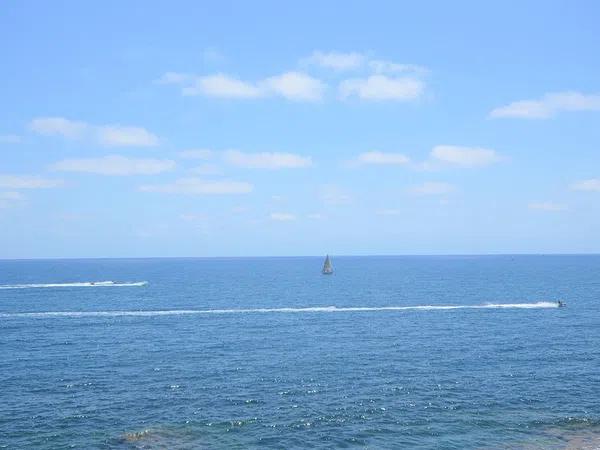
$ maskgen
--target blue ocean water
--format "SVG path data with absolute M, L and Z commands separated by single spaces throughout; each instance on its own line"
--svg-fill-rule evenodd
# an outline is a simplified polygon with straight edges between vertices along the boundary
M 407 448 L 416 449 L 597 448 L 600 437 L 600 256 L 442 256 L 438 257 L 333 257 L 335 275 L 320 275 L 322 258 L 247 258 L 0 261 L 0 448 L 120 448 Z M 122 283 L 147 281 L 146 285 L 89 285 L 106 280 Z M 73 286 L 31 287 L 31 285 L 84 283 Z M 551 301 L 566 300 L 567 308 L 557 308 Z M 438 308 L 452 305 L 476 308 Z

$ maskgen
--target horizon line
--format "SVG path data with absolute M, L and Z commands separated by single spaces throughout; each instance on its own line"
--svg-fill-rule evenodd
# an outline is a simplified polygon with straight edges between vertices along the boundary
M 69 256 L 65 257 L 30 257 L 4 258 L 0 257 L 0 261 L 31 261 L 54 260 L 120 260 L 143 259 L 243 259 L 296 258 L 321 258 L 327 255 L 337 258 L 385 257 L 480 257 L 503 256 L 600 256 L 600 252 L 579 252 L 569 253 L 538 252 L 534 253 L 456 253 L 406 254 L 343 254 L 325 253 L 321 255 L 269 255 L 225 256 L 227 255 L 211 256 L 93 256 L 73 257 Z

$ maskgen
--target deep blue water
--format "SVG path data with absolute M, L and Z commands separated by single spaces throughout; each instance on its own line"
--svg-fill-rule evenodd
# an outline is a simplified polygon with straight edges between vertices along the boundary
M 0 286 L 99 281 L 148 281 L 146 286 L 106 286 L 0 289 L 0 448 L 182 448 L 406 448 L 417 449 L 582 448 L 600 437 L 600 256 L 459 256 L 455 257 L 333 257 L 335 275 L 320 275 L 321 258 L 152 259 L 0 261 Z M 229 311 L 279 308 L 479 305 L 534 303 L 561 299 L 568 307 L 494 308 L 368 310 Z M 91 312 L 81 317 L 70 312 Z M 137 311 L 162 311 L 143 315 Z

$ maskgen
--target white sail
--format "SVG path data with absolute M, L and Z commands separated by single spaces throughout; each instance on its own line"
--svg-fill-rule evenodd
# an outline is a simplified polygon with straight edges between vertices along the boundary
M 329 256 L 327 255 L 323 266 L 322 273 L 325 274 L 331 274 L 333 273 L 333 269 Z

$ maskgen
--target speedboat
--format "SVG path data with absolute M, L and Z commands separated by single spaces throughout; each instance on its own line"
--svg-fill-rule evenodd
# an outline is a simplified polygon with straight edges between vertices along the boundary
M 558 303 L 558 307 L 561 308 L 559 307 L 564 307 L 566 306 L 566 302 L 565 304 L 564 302 L 559 300 L 557 303 Z

